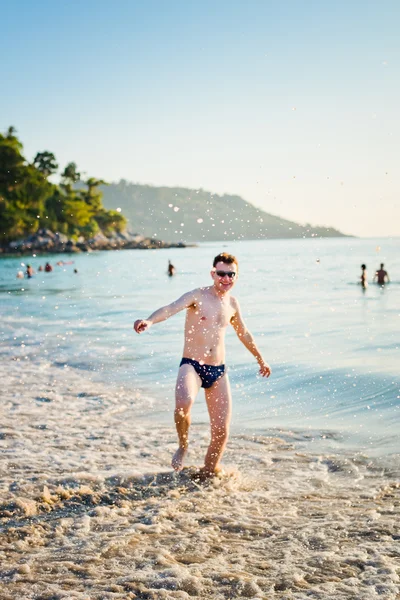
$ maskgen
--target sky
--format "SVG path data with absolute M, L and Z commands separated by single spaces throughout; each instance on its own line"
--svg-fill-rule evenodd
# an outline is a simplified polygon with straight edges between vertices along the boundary
M 346 233 L 365 237 L 400 236 L 400 173 L 397 167 L 400 151 L 400 35 L 400 3 L 396 0 L 359 1 L 289 0 L 77 0 L 13 0 L 0 0 L 0 131 L 14 125 L 23 144 L 28 161 L 39 151 L 53 151 L 61 167 L 74 160 L 82 173 L 110 181 L 127 180 L 137 183 L 205 189 L 220 194 L 237 194 L 263 210 L 297 222 L 333 226 Z

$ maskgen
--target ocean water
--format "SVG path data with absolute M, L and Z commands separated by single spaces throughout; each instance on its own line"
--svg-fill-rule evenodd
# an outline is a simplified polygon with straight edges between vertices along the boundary
M 337 448 L 348 445 L 375 453 L 399 452 L 400 446 L 398 435 L 400 398 L 400 239 L 370 240 L 345 239 L 282 240 L 203 244 L 195 248 L 148 251 L 105 252 L 74 256 L 74 264 L 55 268 L 53 273 L 38 273 L 30 280 L 16 280 L 15 274 L 28 257 L 2 260 L 0 264 L 0 289 L 2 308 L 1 347 L 3 355 L 2 380 L 6 386 L 10 359 L 17 359 L 22 370 L 31 364 L 36 366 L 38 379 L 45 376 L 47 365 L 81 373 L 84 379 L 104 382 L 113 389 L 148 398 L 141 408 L 141 417 L 167 423 L 171 421 L 175 378 L 183 346 L 183 313 L 152 328 L 147 334 L 138 336 L 132 332 L 132 323 L 191 289 L 210 284 L 210 262 L 221 249 L 234 253 L 239 259 L 240 275 L 234 291 L 240 302 L 245 319 L 264 356 L 273 368 L 273 376 L 267 381 L 257 377 L 257 364 L 231 329 L 227 335 L 227 360 L 234 396 L 234 431 L 254 429 L 261 433 L 274 428 L 295 430 L 315 441 L 335 438 Z M 370 282 L 381 261 L 385 264 L 393 282 L 383 289 L 371 283 L 365 293 L 357 283 L 362 261 L 367 263 Z M 194 410 L 200 419 L 207 419 L 204 401 L 200 396 Z M 168 258 L 177 266 L 177 275 L 170 280 L 165 273 Z M 28 259 L 35 268 L 45 260 L 37 257 Z M 53 258 L 64 260 L 66 255 Z
M 203 244 L 194 248 L 147 251 L 134 250 L 51 257 L 51 262 L 73 260 L 73 264 L 54 267 L 53 273 L 37 273 L 33 279 L 16 280 L 16 272 L 28 262 L 37 270 L 43 256 L 0 260 L 1 335 L 0 472 L 0 599 L 188 599 L 194 597 L 221 600 L 229 598 L 348 599 L 398 598 L 399 590 L 400 455 L 399 442 L 400 239 L 344 239 L 284 240 Z M 170 459 L 177 445 L 173 423 L 174 385 L 183 345 L 183 312 L 139 336 L 132 331 L 133 322 L 192 288 L 210 284 L 211 259 L 223 249 L 238 256 L 241 273 L 234 290 L 248 326 L 273 372 L 269 380 L 257 377 L 257 364 L 231 329 L 227 335 L 227 361 L 233 394 L 232 433 L 223 462 L 226 472 L 203 487 L 192 480 L 191 473 L 202 461 L 209 441 L 208 418 L 202 393 L 195 402 L 188 469 L 179 475 L 171 474 Z M 393 281 L 383 289 L 371 283 L 365 292 L 357 283 L 362 262 L 367 264 L 370 279 L 383 261 Z M 166 274 L 168 259 L 178 268 L 172 280 Z

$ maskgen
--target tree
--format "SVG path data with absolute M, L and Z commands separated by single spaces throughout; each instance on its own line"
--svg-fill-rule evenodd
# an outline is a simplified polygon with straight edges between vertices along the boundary
M 16 139 L 16 137 L 15 135 L 17 131 L 15 127 L 13 126 L 9 126 L 8 130 L 7 128 L 6 137 L 9 139 Z
M 102 191 L 98 190 L 98 186 L 107 184 L 104 180 L 95 178 L 92 177 L 85 181 L 85 183 L 87 186 L 87 190 L 82 190 L 81 195 L 82 199 L 96 212 L 102 209 Z
M 94 212 L 91 207 L 87 205 L 84 201 L 76 198 L 67 197 L 64 202 L 64 218 L 69 225 L 78 229 L 82 228 L 89 224 L 93 216 Z
M 96 188 L 97 188 L 101 185 L 108 185 L 105 181 L 101 179 L 97 179 L 92 177 L 93 178 L 90 178 L 85 182 L 88 187 L 88 195 L 90 196 L 97 192 Z
M 69 162 L 65 168 L 62 174 L 61 173 L 62 182 L 61 186 L 64 188 L 66 192 L 70 193 L 74 184 L 80 179 L 81 175 L 77 170 L 77 166 L 75 162 Z
M 46 178 L 57 171 L 59 165 L 56 163 L 56 159 L 53 153 L 46 151 L 37 153 L 33 162 L 33 166 L 35 166 L 38 171 L 42 173 L 42 175 Z
M 95 219 L 100 227 L 104 232 L 106 234 L 110 234 L 114 231 L 121 232 L 126 228 L 127 222 L 126 218 L 115 210 L 108 210 L 102 209 L 95 214 Z
M 0 244 L 5 244 L 11 240 L 34 233 L 41 227 L 48 227 L 53 231 L 58 231 L 74 237 L 82 236 L 87 239 L 96 234 L 100 227 L 110 234 L 125 228 L 126 219 L 116 211 L 106 211 L 102 204 L 102 193 L 98 187 L 106 183 L 101 179 L 89 178 L 86 182 L 87 188 L 74 191 L 73 186 L 81 177 L 74 162 L 67 164 L 61 176 L 62 180 L 61 185 L 55 185 L 46 179 L 58 168 L 54 154 L 46 151 L 37 154 L 33 163 L 28 163 L 22 153 L 22 144 L 16 136 L 16 129 L 10 126 L 5 133 L 0 135 Z
M 18 139 L 7 133 L 6 136 L 0 135 L 0 193 L 6 193 L 14 189 L 20 180 L 24 169 L 24 158 L 21 154 L 22 144 L 17 140 Z

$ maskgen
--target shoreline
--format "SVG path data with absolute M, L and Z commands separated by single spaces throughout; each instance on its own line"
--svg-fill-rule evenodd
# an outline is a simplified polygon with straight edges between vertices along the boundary
M 148 242 L 146 240 L 142 243 L 113 244 L 98 246 L 78 244 L 72 248 L 59 247 L 49 248 L 31 248 L 23 250 L 10 251 L 0 247 L 0 258 L 10 258 L 35 255 L 38 256 L 50 256 L 56 254 L 66 254 L 68 255 L 81 254 L 102 251 L 135 250 L 147 250 L 162 249 L 179 248 L 196 247 L 196 244 L 172 243 L 163 242 L 156 240 L 152 240 Z
M 186 244 L 182 242 L 175 243 L 169 242 L 132 233 L 127 231 L 116 233 L 109 237 L 105 236 L 101 231 L 94 237 L 86 240 L 82 237 L 75 239 L 70 239 L 65 235 L 58 232 L 54 233 L 48 229 L 40 229 L 36 232 L 25 239 L 20 239 L 8 242 L 7 245 L 0 246 L 0 258 L 10 258 L 16 256 L 25 256 L 33 254 L 39 255 L 54 254 L 71 254 L 91 252 L 101 250 L 106 251 L 113 250 L 136 249 L 156 249 L 183 248 L 196 245 Z

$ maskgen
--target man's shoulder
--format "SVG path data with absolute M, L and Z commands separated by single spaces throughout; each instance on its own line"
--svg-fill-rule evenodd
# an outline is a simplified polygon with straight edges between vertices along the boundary
M 207 293 L 208 290 L 209 292 L 209 287 L 200 287 L 194 289 L 189 293 L 191 293 L 197 296 L 201 296 Z
M 196 288 L 186 292 L 185 296 L 190 297 L 195 301 L 201 299 L 199 298 L 203 298 L 207 288 Z
M 236 297 L 235 297 L 231 295 L 230 298 L 231 305 L 236 309 L 240 308 L 239 307 L 239 302 Z

